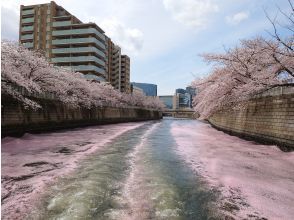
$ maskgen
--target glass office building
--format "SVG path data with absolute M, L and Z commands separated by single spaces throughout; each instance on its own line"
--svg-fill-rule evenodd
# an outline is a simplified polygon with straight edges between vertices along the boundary
M 148 83 L 141 83 L 133 82 L 131 83 L 134 87 L 135 86 L 142 89 L 146 96 L 157 96 L 157 85 Z

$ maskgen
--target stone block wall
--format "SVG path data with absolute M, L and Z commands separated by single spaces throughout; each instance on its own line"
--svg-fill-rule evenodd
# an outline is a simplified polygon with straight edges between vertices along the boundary
M 162 119 L 162 113 L 158 111 L 135 108 L 125 108 L 105 107 L 88 109 L 84 108 L 73 109 L 59 102 L 51 100 L 38 100 L 43 108 L 35 111 L 30 109 L 26 109 L 18 102 L 2 96 L 2 105 L 1 109 L 2 113 L 1 118 L 1 129 L 2 137 L 9 136 L 19 136 L 27 132 L 35 133 L 53 130 L 73 128 L 90 125 L 108 124 L 113 123 L 139 121 L 152 120 Z
M 245 108 L 238 110 L 226 110 L 218 112 L 209 118 L 209 122 L 214 126 L 219 129 L 239 136 L 246 137 L 262 142 L 294 148 L 294 86 L 282 86 L 280 87 L 276 87 L 261 93 L 257 95 L 250 100 Z

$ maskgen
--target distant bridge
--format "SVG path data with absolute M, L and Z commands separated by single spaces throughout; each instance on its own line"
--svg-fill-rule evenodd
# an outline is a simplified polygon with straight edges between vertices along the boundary
M 194 110 L 190 109 L 167 109 L 163 111 L 163 116 L 168 116 L 176 118 L 197 118 L 198 116 L 196 112 Z

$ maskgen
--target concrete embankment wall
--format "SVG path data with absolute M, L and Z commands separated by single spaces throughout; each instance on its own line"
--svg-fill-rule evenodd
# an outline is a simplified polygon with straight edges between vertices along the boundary
M 107 107 L 87 109 L 85 108 L 74 109 L 62 104 L 62 103 L 51 100 L 39 100 L 39 102 L 43 108 L 35 111 L 25 109 L 22 105 L 15 101 L 7 99 L 7 97 L 2 97 L 2 106 L 1 125 L 2 137 L 9 136 L 19 136 L 27 132 L 36 133 L 46 131 L 71 128 L 92 125 L 107 124 L 125 122 L 127 122 L 162 119 L 162 112 L 136 108 L 123 108 Z
M 232 134 L 266 143 L 294 148 L 294 87 L 286 86 L 282 87 L 276 87 L 266 91 L 257 95 L 249 101 L 247 106 L 239 111 L 229 110 L 220 111 L 208 119 L 210 123 L 217 128 Z

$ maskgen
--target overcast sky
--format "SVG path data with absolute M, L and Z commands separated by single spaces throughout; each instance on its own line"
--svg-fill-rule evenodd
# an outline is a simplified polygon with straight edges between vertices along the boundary
M 176 88 L 186 87 L 196 77 L 202 76 L 208 73 L 210 68 L 202 60 L 199 54 L 206 52 L 220 52 L 225 47 L 231 47 L 237 44 L 239 40 L 260 35 L 269 37 L 265 30 L 271 30 L 270 24 L 265 17 L 264 10 L 271 16 L 275 16 L 278 10 L 277 5 L 283 10 L 288 11 L 289 7 L 286 0 L 56 0 L 55 2 L 84 22 L 96 22 L 114 42 L 121 46 L 124 52 L 131 57 L 131 81 L 158 84 L 158 95 L 165 95 L 173 94 Z M 1 29 L 2 39 L 18 40 L 19 8 L 21 4 L 25 5 L 45 3 L 50 1 L 36 0 L 1 0 Z

